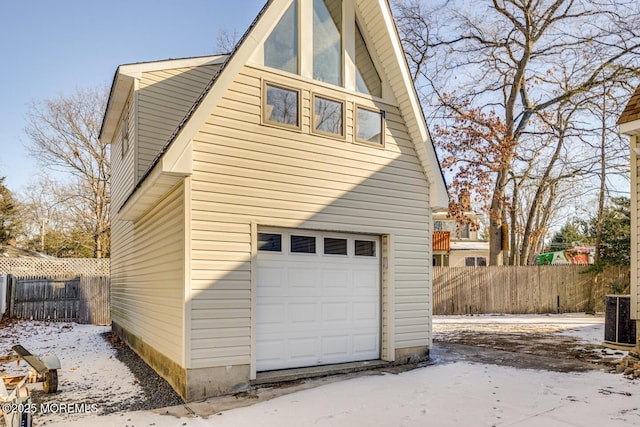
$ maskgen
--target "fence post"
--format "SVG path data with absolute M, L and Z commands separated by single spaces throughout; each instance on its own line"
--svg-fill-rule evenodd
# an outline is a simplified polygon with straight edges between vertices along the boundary
M 9 274 L 7 277 L 7 281 L 9 288 L 9 299 L 8 303 L 9 305 L 8 309 L 10 318 L 15 316 L 15 309 L 16 287 L 16 281 L 14 276 Z

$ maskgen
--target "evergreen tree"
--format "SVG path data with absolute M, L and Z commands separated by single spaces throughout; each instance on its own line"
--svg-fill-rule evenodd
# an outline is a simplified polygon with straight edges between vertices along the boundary
M 579 218 L 574 218 L 566 223 L 560 230 L 555 233 L 549 245 L 545 248 L 545 252 L 549 252 L 565 250 L 575 246 L 587 246 L 591 244 L 591 239 L 589 235 L 589 224 L 585 221 Z
M 0 244 L 7 244 L 16 238 L 20 225 L 20 220 L 19 209 L 11 192 L 4 184 L 5 177 L 0 177 Z
M 631 248 L 630 239 L 630 199 L 626 197 L 616 197 L 611 199 L 611 204 L 604 208 L 602 219 L 603 231 L 600 252 L 600 260 L 606 263 L 621 265 L 630 265 L 630 252 Z M 589 233 L 595 238 L 596 228 L 596 218 L 591 218 Z

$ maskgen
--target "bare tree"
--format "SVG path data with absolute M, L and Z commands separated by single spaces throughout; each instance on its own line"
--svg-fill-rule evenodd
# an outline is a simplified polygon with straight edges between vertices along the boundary
M 107 97 L 107 90 L 85 89 L 78 89 L 74 94 L 32 103 L 27 116 L 28 122 L 26 132 L 31 140 L 28 149 L 31 155 L 37 159 L 44 168 L 69 174 L 70 178 L 67 187 L 74 190 L 66 196 L 73 201 L 76 218 L 84 224 L 84 228 L 93 241 L 93 256 L 100 258 L 109 254 L 109 238 L 110 224 L 109 211 L 110 145 L 99 142 L 98 135 Z
M 240 39 L 241 35 L 236 29 L 231 30 L 225 27 L 224 27 L 219 30 L 216 41 L 216 48 L 218 52 L 223 53 L 231 53 L 235 48 L 237 44 Z
M 94 255 L 94 243 L 91 225 L 88 229 L 82 217 L 78 216 L 75 208 L 78 199 L 76 191 L 71 191 L 68 183 L 56 182 L 48 176 L 40 176 L 37 180 L 31 183 L 22 194 L 22 204 L 24 208 L 24 232 L 20 243 L 25 247 L 49 255 L 60 257 L 90 257 Z
M 473 10 L 458 1 L 447 1 L 432 9 L 438 9 L 433 13 L 416 0 L 396 2 L 397 17 L 403 40 L 410 53 L 407 57 L 417 81 L 427 82 L 421 87 L 426 108 L 431 110 L 428 116 L 441 124 L 441 129 L 457 125 L 456 121 L 472 116 L 482 129 L 480 142 L 492 146 L 492 150 L 501 157 L 489 159 L 494 166 L 489 172 L 492 184 L 486 200 L 489 212 L 490 264 L 497 264 L 501 250 L 501 226 L 507 219 L 509 208 L 508 186 L 514 169 L 523 150 L 527 148 L 536 117 L 543 117 L 552 109 L 564 103 L 577 103 L 606 82 L 613 86 L 619 85 L 637 76 L 640 50 L 640 7 L 635 0 L 548 0 L 526 3 L 518 0 L 494 0 L 475 3 Z M 486 188 L 487 167 L 476 167 L 480 180 L 469 176 L 476 172 L 457 163 L 450 166 L 455 181 L 463 178 L 471 186 Z M 435 141 L 446 158 L 464 158 L 451 140 Z M 476 120 L 484 115 L 496 118 L 492 122 Z M 494 139 L 489 141 L 483 138 L 491 133 Z M 438 22 L 431 16 L 440 14 Z M 466 137 L 475 138 L 472 131 Z M 490 133 L 488 126 L 495 126 Z M 421 37 L 415 42 L 417 33 Z

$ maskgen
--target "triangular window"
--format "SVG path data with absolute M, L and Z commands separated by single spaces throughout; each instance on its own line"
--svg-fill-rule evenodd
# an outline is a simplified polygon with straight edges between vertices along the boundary
M 382 97 L 381 80 L 369 53 L 358 25 L 356 23 L 355 28 L 355 46 L 356 56 L 355 60 L 356 70 L 356 87 L 358 91 L 367 94 L 378 97 Z
M 293 1 L 267 39 L 264 45 L 264 64 L 270 67 L 293 73 L 298 73 L 298 24 L 297 1 Z
M 342 51 L 343 47 L 342 40 L 342 0 L 313 0 L 313 78 L 316 80 L 340 86 L 342 85 Z

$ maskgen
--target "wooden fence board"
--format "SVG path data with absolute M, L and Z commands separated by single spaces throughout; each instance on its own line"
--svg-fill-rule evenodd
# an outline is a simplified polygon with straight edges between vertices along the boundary
M 85 324 L 107 325 L 111 324 L 110 313 L 110 276 L 94 276 L 90 275 L 72 276 L 18 276 L 8 275 L 11 295 L 9 303 L 9 316 L 25 319 L 48 321 L 69 321 Z
M 504 313 L 521 314 L 572 312 L 580 312 L 589 309 L 591 298 L 596 311 L 604 311 L 605 295 L 626 288 L 628 293 L 629 279 L 629 266 L 611 266 L 599 274 L 583 266 L 488 266 L 484 267 L 434 267 L 433 276 L 433 313 L 441 315 L 456 314 Z

